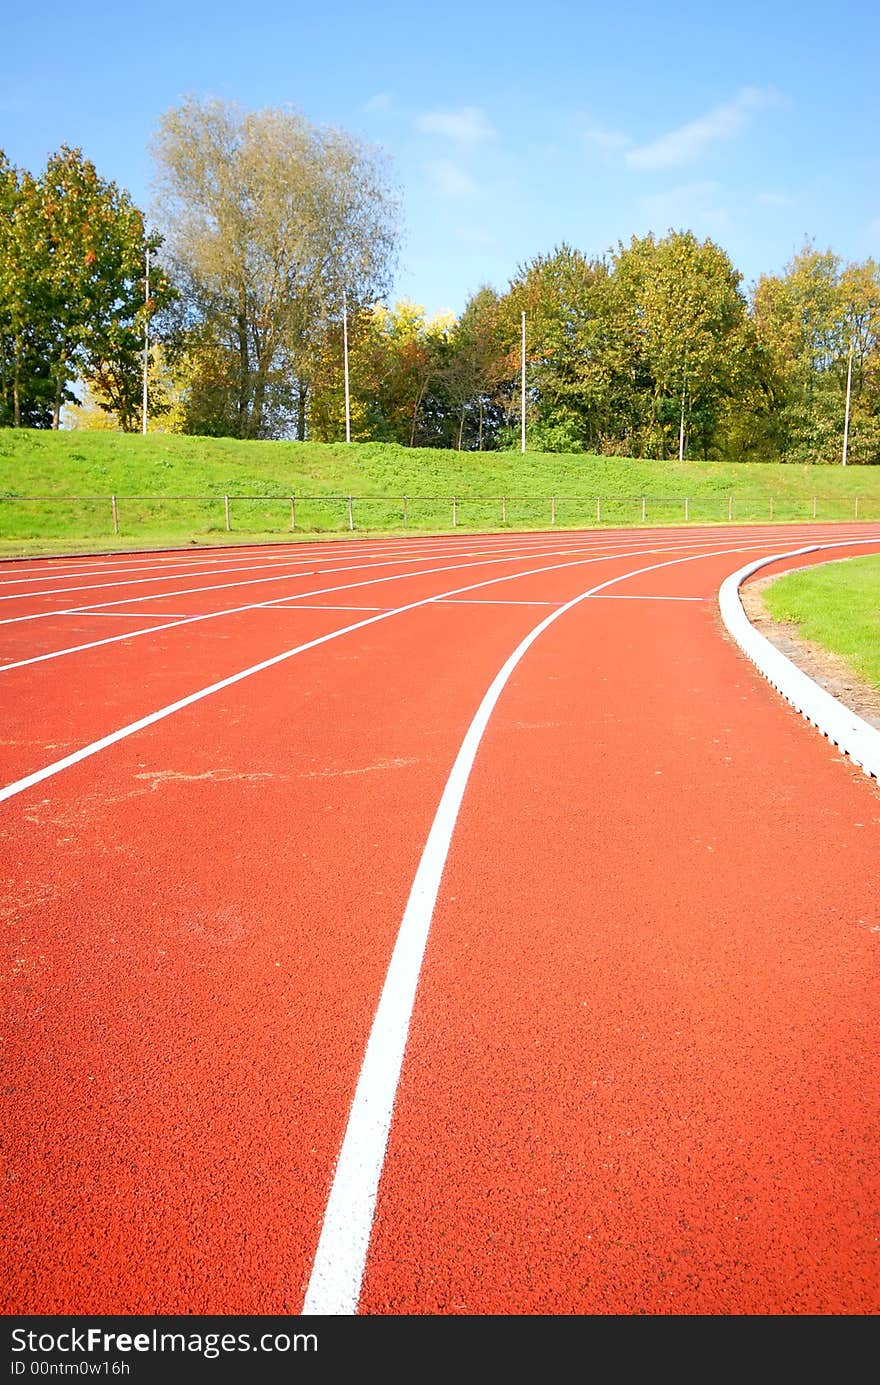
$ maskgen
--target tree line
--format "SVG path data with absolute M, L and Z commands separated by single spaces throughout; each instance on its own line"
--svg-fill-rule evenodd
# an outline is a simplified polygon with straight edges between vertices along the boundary
M 339 129 L 314 126 L 293 109 L 247 112 L 227 102 L 190 100 L 163 115 L 153 140 L 158 190 L 153 231 L 125 191 L 102 179 L 81 151 L 61 148 L 38 177 L 13 167 L 0 152 L 0 426 L 55 427 L 83 392 L 96 412 L 126 431 L 140 428 L 143 369 L 148 364 L 148 412 L 153 426 L 202 435 L 339 441 L 348 423 L 352 439 L 477 451 L 520 446 L 523 325 L 525 321 L 527 443 L 530 450 L 757 461 L 838 462 L 847 418 L 849 462 L 880 463 L 880 267 L 871 260 L 851 264 L 806 242 L 780 275 L 763 275 L 749 290 L 723 248 L 686 230 L 634 238 L 595 258 L 565 243 L 521 266 L 503 291 L 486 285 L 473 294 L 460 315 L 431 318 L 408 300 L 387 305 L 398 254 L 400 205 L 380 153 Z

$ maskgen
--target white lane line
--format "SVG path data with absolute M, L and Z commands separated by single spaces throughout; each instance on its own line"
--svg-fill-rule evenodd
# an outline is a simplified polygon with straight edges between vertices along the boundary
M 558 606 L 562 603 L 555 601 L 500 600 L 479 599 L 458 599 L 449 598 L 437 603 L 438 604 L 470 605 L 552 607 Z
M 401 565 L 396 559 L 374 563 L 353 563 L 340 567 L 329 567 L 318 573 L 285 573 L 250 579 L 149 594 L 139 597 L 125 597 L 109 601 L 84 604 L 72 608 L 52 609 L 1 619 L 0 625 L 50 619 L 57 615 L 91 611 L 128 604 L 132 605 L 164 600 L 178 596 L 228 590 L 238 587 L 296 581 L 312 575 L 334 575 L 368 568 L 371 572 L 380 567 Z M 527 550 L 517 549 L 512 556 L 508 552 L 501 556 L 488 556 L 497 553 L 497 549 L 479 549 L 463 553 L 459 550 L 449 556 L 483 559 L 487 562 L 511 561 L 524 556 L 547 556 L 549 551 L 543 546 Z M 386 579 L 372 578 L 345 586 L 319 589 L 321 591 L 346 590 L 353 586 L 367 585 L 374 580 L 398 580 L 404 577 L 426 575 L 442 569 L 428 568 L 394 575 Z M 581 551 L 576 547 L 556 545 L 549 553 L 575 553 Z M 433 558 L 414 558 L 405 561 L 426 562 Z M 287 593 L 285 600 L 297 600 L 296 594 Z M 304 596 L 316 594 L 307 591 Z
M 163 612 L 126 612 L 97 610 L 91 611 L 88 607 L 81 610 L 56 612 L 60 616 L 67 616 L 74 619 L 109 618 L 125 618 L 143 620 L 149 620 L 156 617 L 183 620 L 192 618 L 190 614 Z
M 357 1312 L 372 1228 L 378 1190 L 419 977 L 438 892 L 460 806 L 483 733 L 511 674 L 536 639 L 563 615 L 611 585 L 668 566 L 725 555 L 716 551 L 666 561 L 613 577 L 571 599 L 540 621 L 515 648 L 488 688 L 465 735 L 447 781 L 414 878 L 368 1040 L 330 1192 L 302 1310 L 303 1315 L 351 1315 Z M 725 552 L 743 552 L 740 547 Z
M 297 602 L 301 599 L 288 593 L 281 597 L 258 603 L 249 603 L 242 606 L 173 619 L 165 623 L 59 649 L 6 664 L 0 665 L 0 673 L 100 647 L 131 640 L 181 626 L 262 609 L 274 608 L 284 603 Z M 421 577 L 468 567 L 489 565 L 513 560 L 506 556 L 472 562 L 447 564 L 440 567 L 390 575 L 316 589 L 302 593 L 302 599 L 396 581 Z M 109 614 L 95 607 L 83 607 L 46 614 L 69 615 L 94 615 Z M 542 556 L 540 550 L 536 553 L 517 554 L 518 558 Z M 247 585 L 249 584 L 220 584 L 223 589 L 227 586 Z M 158 598 L 150 597 L 135 600 L 153 600 Z M 578 550 L 559 550 L 563 553 Z M 188 594 L 180 592 L 165 595 Z M 594 560 L 601 561 L 605 554 Z M 265 581 L 274 581 L 279 579 L 269 578 Z M 0 625 L 12 622 L 0 621 Z
M 285 548 L 279 553 L 258 547 L 236 553 L 216 554 L 210 557 L 184 557 L 180 555 L 160 562 L 124 564 L 116 567 L 97 562 L 85 567 L 81 564 L 65 565 L 76 569 L 68 572 L 64 566 L 57 566 L 50 573 L 42 569 L 26 571 L 17 577 L 0 580 L 0 587 L 26 583 L 69 580 L 79 577 L 102 576 L 143 572 L 163 572 L 170 577 L 203 574 L 210 575 L 212 566 L 222 562 L 238 564 L 229 571 L 246 569 L 247 562 L 258 557 L 267 564 L 303 564 L 316 561 L 321 555 L 313 549 L 304 550 L 302 546 Z M 417 556 L 424 551 L 424 545 L 403 544 L 397 552 L 404 556 Z M 371 547 L 358 551 L 361 557 L 380 556 L 389 552 L 388 547 Z M 321 550 L 327 558 L 334 551 L 325 547 Z M 0 571 L 10 571 L 0 558 Z M 24 593 L 20 595 L 46 595 L 50 593 Z M 339 557 L 338 548 L 334 556 Z M 303 556 L 305 550 L 310 556 Z M 470 542 L 476 541 L 472 535 Z
M 291 546 L 278 550 L 257 547 L 233 553 L 225 552 L 202 558 L 179 555 L 162 562 L 110 566 L 100 563 L 71 572 L 56 567 L 49 573 L 26 572 L 19 576 L 0 580 L 0 587 L 27 583 L 44 582 L 120 574 L 125 575 L 142 572 L 161 573 L 154 581 L 186 576 L 211 575 L 215 573 L 245 571 L 257 567 L 314 565 L 318 561 L 334 562 L 353 555 L 341 552 L 339 546 L 324 545 L 320 549 Z M 359 559 L 370 559 L 386 556 L 391 562 L 396 555 L 403 559 L 418 561 L 429 559 L 434 554 L 425 552 L 425 545 L 404 542 L 399 548 L 372 545 L 356 551 Z M 53 595 L 50 591 L 17 592 L 6 598 Z M 457 548 L 483 542 L 480 536 L 472 535 Z M 92 588 L 78 585 L 64 590 L 88 590 Z M 149 579 L 132 578 L 132 585 Z M 112 586 L 125 584 L 102 583 L 94 585 Z M 558 544 L 560 536 L 556 535 L 550 541 Z M 520 537 L 517 542 L 524 545 L 529 541 Z M 7 570 L 0 557 L 0 571 Z M 225 562 L 234 566 L 217 567 Z
M 342 611 L 354 612 L 358 611 L 369 612 L 385 611 L 393 609 L 387 606 L 345 605 L 337 605 L 333 603 L 288 605 L 278 602 L 271 607 L 259 608 L 254 609 L 281 610 L 295 611 L 299 610 Z
M 96 648 L 126 641 L 181 626 L 262 609 L 273 608 L 284 603 L 299 602 L 313 596 L 332 594 L 355 589 L 476 566 L 485 566 L 533 557 L 561 556 L 578 552 L 578 549 L 559 549 L 555 553 L 539 549 L 532 552 L 518 552 L 512 559 L 509 554 L 492 558 L 482 558 L 477 561 L 459 562 L 439 567 L 364 579 L 360 581 L 313 589 L 298 596 L 288 593 L 281 597 L 261 602 L 173 619 L 165 623 L 59 649 L 6 664 L 0 665 L 0 673 Z M 23 621 L 50 615 L 96 615 L 106 613 L 96 605 L 43 613 L 38 617 L 25 616 L 16 619 Z M 602 553 L 588 559 L 578 558 L 575 564 L 582 561 L 597 561 L 626 555 Z M 185 592 L 174 592 L 155 597 L 134 598 L 135 602 L 163 599 L 169 595 L 192 594 Z M 231 586 L 248 585 L 252 583 L 219 584 L 222 591 Z M 647 548 L 638 551 L 673 551 L 672 546 L 662 549 Z M 258 580 L 268 582 L 287 579 L 274 577 Z M 121 603 L 107 602 L 103 606 L 114 606 Z M 0 625 L 16 622 L 12 621 L 0 621 Z M 492 583 L 480 583 L 475 586 L 489 585 Z M 353 570 L 359 570 L 362 565 L 358 564 Z M 192 589 L 196 592 L 208 589 Z
M 365 619 L 332 631 L 284 651 L 199 690 L 121 728 L 40 769 L 0 789 L 0 802 L 12 797 L 171 715 L 253 675 L 327 642 L 397 615 L 435 603 L 445 597 L 461 594 L 494 584 L 566 568 L 633 556 L 631 549 L 617 554 L 594 556 L 491 578 L 446 592 L 442 592 L 371 616 Z M 439 569 L 445 571 L 474 565 L 467 563 Z M 132 631 L 120 638 L 134 638 L 145 631 Z M 698 558 L 713 555 L 701 553 L 692 556 Z M 747 551 L 740 547 L 731 552 Z M 653 552 L 670 551 L 659 548 Z M 678 558 L 672 561 L 690 561 Z
M 572 548 L 519 550 L 512 557 L 506 552 L 500 556 L 461 563 L 448 564 L 439 567 L 364 579 L 354 582 L 309 590 L 298 596 L 288 593 L 283 596 L 262 602 L 245 604 L 238 607 L 170 619 L 163 623 L 96 640 L 65 647 L 5 664 L 0 664 L 0 673 L 6 672 L 101 647 L 132 640 L 182 626 L 263 609 L 268 609 L 287 603 L 299 603 L 313 596 L 333 594 L 365 587 L 457 570 L 465 567 L 493 565 L 524 558 L 558 556 L 581 552 L 591 553 L 591 558 L 577 558 L 574 563 L 550 566 L 546 571 L 553 571 L 555 567 L 577 565 L 581 562 L 600 561 L 643 553 L 677 551 L 683 546 L 688 548 L 703 547 L 711 541 L 707 539 L 682 545 L 676 542 L 662 547 L 631 547 L 615 554 L 604 551 L 597 554 L 594 545 L 584 549 Z M 57 615 L 98 615 L 108 613 L 102 608 L 123 604 L 121 600 L 51 612 L 44 612 L 36 616 L 26 616 L 0 621 L 1 625 Z M 216 589 L 214 588 L 197 588 L 188 590 L 134 598 L 132 604 Z M 256 580 L 252 582 L 218 584 L 218 589 L 288 580 L 288 574 Z M 508 577 L 493 579 L 460 590 L 467 591 L 533 573 L 516 573 Z M 356 564 L 349 568 L 329 570 L 334 574 L 338 571 L 358 570 L 364 565 Z M 473 553 L 463 555 L 473 559 Z M 752 543 L 751 547 L 764 546 Z M 459 551 L 455 556 L 462 557 Z
M 802 540 L 839 539 L 843 533 L 866 536 L 870 522 L 832 521 L 818 524 L 800 523 L 787 525 L 697 526 L 685 529 L 668 526 L 610 530 L 580 529 L 561 529 L 557 531 L 521 531 L 509 534 L 472 534 L 360 540 L 353 544 L 347 539 L 335 541 L 220 545 L 196 548 L 192 553 L 181 549 L 86 554 L 65 561 L 58 556 L 32 559 L 0 558 L 0 571 L 16 572 L 22 575 L 0 581 L 0 587 L 32 581 L 50 581 L 115 573 L 164 570 L 169 576 L 185 575 L 178 570 L 186 567 L 210 575 L 213 564 L 235 563 L 240 571 L 248 560 L 259 558 L 267 564 L 302 563 L 337 560 L 346 547 L 356 547 L 360 556 L 397 555 L 433 557 L 441 551 L 452 554 L 469 544 L 488 542 L 532 544 L 543 540 L 551 545 L 565 539 L 596 547 L 628 536 L 642 540 L 659 534 L 691 541 L 706 537 L 733 539 L 737 532 L 745 536 L 782 538 L 794 529 Z M 108 562 L 120 563 L 129 558 L 122 566 L 108 567 Z M 26 561 L 40 566 L 21 567 Z M 143 563 L 149 557 L 156 561 Z
M 237 587 L 295 581 L 311 575 L 333 575 L 367 568 L 374 572 L 378 567 L 399 566 L 401 561 L 396 556 L 376 562 L 350 562 L 342 566 L 328 566 L 315 573 L 288 572 L 240 581 L 230 581 L 171 591 L 156 592 L 137 597 L 127 596 L 113 600 L 82 604 L 72 608 L 53 608 L 0 619 L 0 625 L 30 622 L 83 611 L 96 611 L 103 608 L 173 599 L 178 596 L 228 590 Z M 603 537 L 598 541 L 579 542 L 581 535 L 554 536 L 548 543 L 535 538 L 526 548 L 520 545 L 506 546 L 502 555 L 498 557 L 500 545 L 450 549 L 443 547 L 427 555 L 406 557 L 405 562 L 419 563 L 433 561 L 438 556 L 481 558 L 494 562 L 513 560 L 520 557 L 603 552 L 614 547 L 613 537 Z M 655 538 L 647 534 L 634 535 L 635 545 L 630 551 L 656 551 L 659 539 L 665 540 L 664 552 L 677 548 L 693 548 L 712 541 L 711 537 L 702 538 L 674 535 L 671 543 L 660 530 Z M 64 591 L 87 591 L 97 587 L 119 588 L 128 585 L 142 585 L 138 581 L 130 583 L 103 583 L 39 593 L 41 597 L 60 594 Z M 203 574 L 207 576 L 266 568 L 269 563 L 258 563 L 245 568 L 221 569 Z M 36 593 L 20 593 L 0 598 L 0 600 L 26 600 Z M 421 572 L 415 571 L 394 576 L 419 576 Z M 296 600 L 296 594 L 290 594 L 286 599 Z M 423 569 L 426 574 L 440 569 Z M 167 580 L 156 578 L 149 581 Z
M 186 595 L 229 590 L 237 587 L 297 580 L 310 574 L 284 573 L 238 582 L 229 582 L 80 605 L 70 608 L 53 609 L 0 619 L 0 625 L 50 619 L 56 616 L 99 611 L 110 607 L 141 604 Z M 439 550 L 442 556 L 461 558 L 482 558 L 488 563 L 499 563 L 532 556 L 556 556 L 579 553 L 606 553 L 614 545 L 606 538 L 600 543 L 579 543 L 566 537 L 564 541 L 554 536 L 553 543 L 528 548 L 506 547 L 500 555 L 498 544 L 490 548 Z M 667 537 L 658 530 L 658 538 L 650 541 L 648 535 L 634 535 L 635 543 L 628 552 L 672 551 L 678 548 L 690 549 L 704 545 L 713 539 L 686 538 L 676 535 L 658 551 L 657 542 Z M 342 591 L 384 580 L 395 580 L 432 574 L 444 568 L 432 568 L 397 574 L 387 579 L 370 578 L 358 583 L 342 584 L 297 594 L 289 594 L 277 600 L 295 601 L 325 592 Z M 324 569 L 319 575 L 331 575 L 368 568 L 373 572 L 378 567 L 399 565 L 395 558 L 377 563 L 354 563 L 341 567 Z M 203 618 L 235 613 L 271 604 L 267 602 L 258 602 L 220 612 L 208 612 Z M 430 555 L 406 560 L 416 562 L 432 561 L 435 555 Z M 56 652 L 81 652 L 81 647 Z
M 0 581 L 0 587 L 16 586 L 62 580 L 69 581 L 79 578 L 88 578 L 97 575 L 103 577 L 141 573 L 157 573 L 162 575 L 152 578 L 132 578 L 133 582 L 168 579 L 184 576 L 210 575 L 213 564 L 218 563 L 218 559 L 209 560 L 182 559 L 172 563 L 130 564 L 120 567 L 98 566 L 66 572 L 62 571 L 40 574 L 24 574 L 16 578 L 6 578 Z M 54 594 L 50 591 L 33 590 L 16 593 L 3 599 L 11 599 L 15 596 L 44 596 Z M 297 560 L 267 556 L 263 561 L 267 564 L 292 563 Z M 246 564 L 243 558 L 236 566 L 224 570 L 246 570 L 254 563 Z M 79 585 L 61 590 L 86 590 L 90 588 Z M 113 583 L 103 583 L 99 585 L 117 585 Z
M 401 562 L 418 563 L 432 561 L 443 552 L 449 552 L 448 548 L 439 548 L 434 552 L 395 552 L 392 556 L 376 558 L 373 552 L 352 554 L 335 553 L 322 556 L 313 554 L 303 557 L 264 557 L 259 562 L 239 563 L 234 566 L 187 572 L 167 572 L 159 576 L 111 582 L 89 583 L 37 592 L 18 592 L 0 596 L 0 601 L 12 601 L 109 588 L 119 589 L 131 585 L 139 586 L 172 580 L 177 577 L 213 576 L 276 568 L 280 566 L 296 568 L 323 562 L 330 564 L 341 559 L 350 559 L 356 556 L 358 560 L 341 567 L 326 566 L 321 575 L 327 575 L 340 571 L 350 571 L 365 567 L 393 566 Z M 470 548 L 455 547 L 450 557 L 483 556 L 497 551 L 498 544 L 489 549 L 484 546 L 487 540 L 475 537 L 470 540 Z M 188 594 L 188 591 L 209 591 L 229 586 L 249 584 L 229 582 L 178 592 L 153 594 L 136 600 L 161 600 L 167 595 Z M 518 540 L 507 551 L 515 555 L 524 549 L 535 551 L 535 541 Z M 554 535 L 541 549 L 557 547 L 568 540 Z M 304 574 L 290 572 L 266 580 L 293 580 Z M 56 613 L 52 610 L 18 618 L 23 619 L 44 618 Z M 611 539 L 605 538 L 601 542 L 606 546 L 612 545 Z M 263 579 L 252 579 L 250 584 L 257 584 Z M 361 561 L 368 557 L 369 562 Z M 103 604 L 119 604 L 111 602 Z
M 698 602 L 708 602 L 713 598 L 705 597 L 669 595 L 625 594 L 605 594 L 593 598 L 599 600 L 657 601 Z
M 166 573 L 160 576 L 134 578 L 109 582 L 88 583 L 36 592 L 18 592 L 0 596 L 0 600 L 5 602 L 35 598 L 44 598 L 62 594 L 85 592 L 95 589 L 120 588 L 132 585 L 141 586 L 170 581 L 176 578 L 202 575 L 197 571 Z M 208 576 L 238 573 L 244 571 L 261 570 L 279 565 L 294 567 L 301 565 L 303 560 L 291 560 L 278 565 L 277 560 L 268 559 L 260 562 L 215 569 L 204 574 Z M 297 573 L 285 574 L 285 576 L 296 577 Z M 236 585 L 232 583 L 219 585 Z M 161 599 L 160 593 L 156 599 Z

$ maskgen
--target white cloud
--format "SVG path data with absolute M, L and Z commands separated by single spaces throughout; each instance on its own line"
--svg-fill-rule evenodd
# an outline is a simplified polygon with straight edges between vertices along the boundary
M 383 91 L 375 94 L 366 101 L 363 107 L 364 112 L 370 113 L 387 109 L 391 106 L 393 98 L 391 93 L 387 91 Z
M 471 197 L 480 191 L 479 186 L 471 176 L 450 160 L 438 160 L 427 165 L 435 190 L 442 196 L 453 199 Z
M 481 247 L 488 246 L 493 246 L 497 244 L 497 238 L 492 231 L 481 225 L 458 226 L 455 232 L 457 240 L 464 244 Z
M 732 101 L 721 105 L 692 121 L 648 143 L 629 150 L 625 156 L 626 164 L 633 169 L 653 171 L 682 166 L 698 159 L 716 142 L 732 138 L 746 127 L 752 113 L 775 103 L 779 98 L 771 88 L 742 88 Z
M 428 112 L 417 118 L 415 127 L 425 133 L 438 134 L 466 144 L 475 144 L 493 138 L 496 132 L 483 111 L 476 107 L 464 107 L 456 110 Z
M 623 133 L 611 131 L 596 127 L 588 127 L 583 131 L 584 137 L 589 143 L 597 147 L 602 153 L 609 154 L 617 153 L 631 144 L 630 138 Z
M 730 219 L 729 212 L 719 203 L 719 194 L 723 189 L 718 181 L 703 181 L 684 184 L 641 199 L 639 203 L 647 214 L 654 229 L 663 235 L 670 228 L 689 228 L 697 232 L 699 228 L 716 231 L 729 225 Z

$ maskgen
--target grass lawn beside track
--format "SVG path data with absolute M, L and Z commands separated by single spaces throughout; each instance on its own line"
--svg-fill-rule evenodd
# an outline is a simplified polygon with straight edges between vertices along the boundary
M 762 593 L 766 607 L 775 620 L 795 623 L 799 636 L 845 658 L 856 674 L 880 690 L 880 556 L 870 555 L 834 561 L 787 574 L 769 583 Z
M 445 451 L 376 443 L 249 442 L 178 435 L 0 429 L 0 556 L 139 548 L 330 535 L 471 532 L 636 525 L 751 523 L 880 519 L 880 467 L 843 467 L 613 458 L 586 454 Z M 229 530 L 226 526 L 225 496 L 230 496 Z M 116 530 L 111 499 L 117 496 Z

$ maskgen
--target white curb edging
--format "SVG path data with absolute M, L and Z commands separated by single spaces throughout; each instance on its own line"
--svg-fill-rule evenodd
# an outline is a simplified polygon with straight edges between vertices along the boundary
M 745 613 L 739 594 L 740 585 L 757 570 L 783 559 L 800 556 L 825 549 L 852 547 L 852 543 L 816 544 L 754 561 L 729 576 L 721 585 L 718 595 L 720 613 L 728 632 L 771 685 L 804 717 L 866 773 L 880 781 L 880 732 L 812 680 L 752 625 Z

